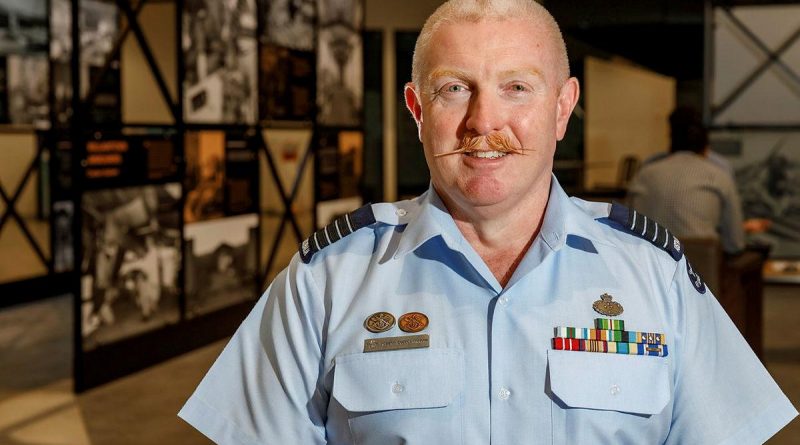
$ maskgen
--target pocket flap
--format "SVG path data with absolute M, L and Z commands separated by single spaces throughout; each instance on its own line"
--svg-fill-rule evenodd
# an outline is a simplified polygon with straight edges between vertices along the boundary
M 456 350 L 446 349 L 427 349 L 423 350 L 399 351 L 354 354 L 336 358 L 332 394 L 345 409 L 352 412 L 359 412 L 401 409 L 443 407 L 449 405 L 462 390 L 464 368 L 462 352 Z
M 602 353 L 548 350 L 548 368 L 551 392 L 569 407 L 616 411 L 641 414 L 659 414 L 670 400 L 669 372 L 666 359 L 657 357 L 625 355 Z

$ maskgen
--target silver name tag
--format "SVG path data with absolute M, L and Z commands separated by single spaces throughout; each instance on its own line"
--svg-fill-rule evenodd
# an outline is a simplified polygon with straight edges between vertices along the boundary
M 370 339 L 364 340 L 364 353 L 370 352 L 385 351 L 408 349 L 425 348 L 430 347 L 428 334 L 422 334 L 418 335 L 413 335 Z

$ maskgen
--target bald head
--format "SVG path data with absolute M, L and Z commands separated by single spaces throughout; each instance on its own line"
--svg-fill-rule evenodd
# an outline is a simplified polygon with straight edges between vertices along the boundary
M 544 7 L 532 0 L 449 0 L 438 8 L 427 20 L 416 42 L 412 65 L 412 80 L 415 85 L 421 86 L 428 72 L 427 61 L 429 45 L 436 30 L 445 23 L 464 22 L 477 22 L 483 20 L 494 20 L 498 21 L 516 19 L 529 19 L 531 26 L 544 29 L 551 40 L 556 53 L 558 80 L 559 85 L 563 84 L 569 77 L 569 67 L 566 47 L 560 29 L 551 15 Z

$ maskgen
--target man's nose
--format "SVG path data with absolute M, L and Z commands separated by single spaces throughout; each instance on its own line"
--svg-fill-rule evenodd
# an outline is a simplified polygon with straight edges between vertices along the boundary
M 466 121 L 465 123 L 466 129 L 481 135 L 485 135 L 502 129 L 503 111 L 496 97 L 486 92 L 478 92 L 472 96 L 469 107 Z

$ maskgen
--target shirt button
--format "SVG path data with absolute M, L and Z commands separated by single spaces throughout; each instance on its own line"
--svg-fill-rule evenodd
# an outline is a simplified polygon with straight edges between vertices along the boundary
M 397 209 L 396 211 L 396 215 L 400 217 L 406 216 L 407 215 L 407 211 L 404 209 Z
M 504 387 L 499 390 L 498 395 L 501 400 L 507 400 L 509 399 L 511 395 L 511 391 Z
M 613 396 L 615 396 L 619 394 L 621 390 L 619 386 L 616 384 L 612 384 L 610 388 L 610 394 Z
M 391 389 L 394 394 L 398 394 L 403 392 L 404 390 L 404 386 L 398 383 L 396 383 L 392 385 Z
M 503 296 L 499 298 L 498 301 L 499 304 L 504 306 L 508 304 L 508 297 L 504 296 Z

